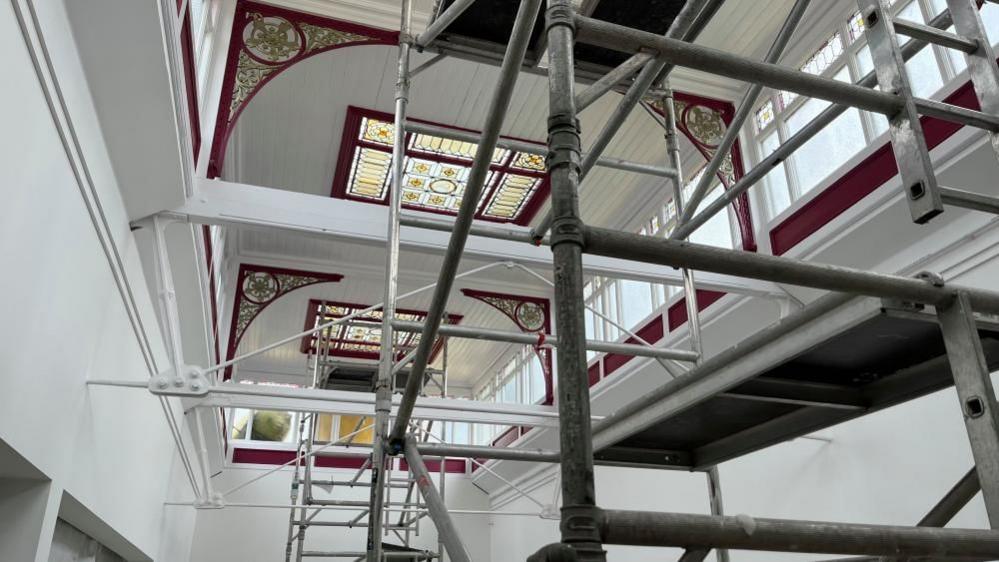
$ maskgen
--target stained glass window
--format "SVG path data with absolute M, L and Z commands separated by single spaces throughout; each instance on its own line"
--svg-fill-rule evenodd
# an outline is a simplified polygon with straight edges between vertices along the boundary
M 799 69 L 810 74 L 820 75 L 834 63 L 843 53 L 843 42 L 841 34 L 837 32 L 823 45 L 822 45 L 817 52 Z
M 477 148 L 477 144 L 424 134 L 408 134 L 406 144 L 402 199 L 404 208 L 457 215 L 463 197 Z M 350 108 L 346 125 L 350 128 L 344 135 L 344 141 L 350 143 L 341 153 L 351 157 L 349 169 L 338 172 L 333 196 L 370 202 L 387 203 L 392 179 L 391 153 L 395 130 L 390 115 Z M 527 225 L 538 208 L 537 202 L 547 194 L 548 184 L 544 155 L 497 148 L 493 154 L 489 173 L 485 182 L 476 215 L 478 219 Z
M 866 28 L 865 21 L 860 12 L 857 12 L 849 18 L 848 23 L 849 36 L 851 41 L 854 41 L 862 37 Z
M 348 322 L 330 327 L 318 333 L 302 338 L 301 349 L 302 353 L 314 352 L 320 347 L 318 342 L 323 341 L 323 346 L 327 345 L 325 341 L 328 337 L 329 356 L 369 359 L 378 359 L 381 345 L 381 327 L 368 324 L 352 324 Z M 315 327 L 366 309 L 370 305 L 363 305 L 339 302 L 310 300 L 308 314 L 308 327 Z M 398 359 L 417 347 L 420 340 L 420 333 L 398 333 L 396 349 Z M 427 315 L 423 311 L 396 309 L 396 318 L 402 321 L 423 322 Z M 382 310 L 375 310 L 360 315 L 355 319 L 361 322 L 382 322 Z M 458 324 L 462 316 L 449 314 L 445 319 L 446 324 Z M 441 345 L 439 340 L 435 345 L 431 359 L 435 357 Z
M 768 101 L 756 112 L 756 122 L 758 130 L 763 130 L 773 122 L 775 117 L 773 101 Z

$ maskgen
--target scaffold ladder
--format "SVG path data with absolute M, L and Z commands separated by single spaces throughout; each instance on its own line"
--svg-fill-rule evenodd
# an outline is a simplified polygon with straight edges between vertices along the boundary
M 888 0 L 858 0 L 880 90 L 900 96 L 903 105 L 896 114 L 889 117 L 891 143 L 913 221 L 922 225 L 943 211 L 945 204 L 999 214 L 999 198 L 938 185 L 920 116 L 941 117 L 986 129 L 990 134 L 993 148 L 999 154 L 999 77 L 995 53 L 985 31 L 976 0 L 947 0 L 955 33 L 893 16 Z M 982 111 L 969 110 L 949 104 L 915 97 L 906 70 L 899 34 L 965 53 L 969 74 Z

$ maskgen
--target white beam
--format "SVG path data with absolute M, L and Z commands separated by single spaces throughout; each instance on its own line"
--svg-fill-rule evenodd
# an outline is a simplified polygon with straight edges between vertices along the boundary
M 375 400 L 374 393 L 350 391 L 251 385 L 229 382 L 211 386 L 201 398 L 193 398 L 188 404 L 189 408 L 227 408 L 231 407 L 244 409 L 371 416 Z M 496 403 L 452 398 L 418 397 L 413 418 L 474 423 L 552 427 L 558 427 L 558 412 L 555 406 L 510 404 Z M 87 385 L 131 388 L 147 390 L 150 384 L 142 381 L 104 380 L 89 380 Z M 401 395 L 395 395 L 392 400 L 393 414 L 401 401 Z M 156 393 L 170 396 L 177 395 L 190 396 L 188 392 L 174 393 L 168 390 Z
M 176 218 L 199 224 L 215 224 L 233 227 L 270 228 L 342 242 L 384 247 L 387 215 L 385 208 L 381 206 L 277 189 L 199 178 L 195 195 L 179 207 L 167 212 Z M 469 258 L 491 261 L 509 260 L 544 272 L 551 270 L 551 253 L 548 247 L 536 247 L 525 243 L 473 236 L 469 238 L 465 253 Z M 584 256 L 584 274 L 617 278 L 624 278 L 678 286 L 682 285 L 682 277 L 672 268 L 598 256 Z M 774 283 L 706 273 L 698 275 L 698 288 L 758 296 L 784 298 L 782 293 Z M 404 250 L 443 253 L 448 243 L 449 233 L 402 227 L 402 246 Z M 511 225 L 508 229 L 529 232 L 526 228 Z

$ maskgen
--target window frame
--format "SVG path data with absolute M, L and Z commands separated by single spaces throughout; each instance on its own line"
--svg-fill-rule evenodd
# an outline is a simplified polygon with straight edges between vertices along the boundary
M 782 220 L 797 210 L 814 195 L 822 191 L 824 185 L 847 165 L 853 164 L 861 155 L 866 156 L 867 152 L 862 149 L 843 162 L 831 173 L 806 189 L 798 175 L 799 166 L 808 164 L 800 162 L 801 156 L 797 150 L 769 173 L 783 173 L 787 188 L 786 196 L 790 202 L 777 212 L 773 194 L 776 189 L 769 176 L 760 181 L 764 189 L 757 190 L 754 201 L 758 216 L 766 217 L 759 225 L 771 225 Z M 744 127 L 743 132 L 747 138 L 746 145 L 751 147 L 746 153 L 754 167 L 769 155 L 762 144 L 772 135 L 776 135 L 779 147 L 792 136 L 787 121 L 811 99 L 800 95 L 781 106 L 781 93 L 767 88 L 753 109 L 753 116 Z M 851 40 L 850 22 L 857 13 L 855 9 L 850 9 L 847 14 L 839 13 L 834 16 L 835 25 L 829 29 L 825 39 L 818 48 L 811 49 L 796 65 L 800 69 L 817 54 L 832 37 L 839 34 L 843 40 L 843 51 L 819 76 L 831 78 L 846 68 L 853 84 L 863 77 L 859 55 L 868 45 L 865 33 Z M 945 47 L 930 45 L 943 85 L 934 95 L 945 89 L 964 71 L 956 69 Z M 866 146 L 881 145 L 879 141 L 887 137 L 887 130 L 877 125 L 878 116 L 869 112 L 860 111 L 861 123 Z M 931 0 L 896 0 L 891 7 L 893 17 L 915 3 L 918 7 L 922 19 L 919 23 L 928 21 L 937 14 Z M 760 129 L 757 117 L 762 107 L 769 103 L 774 105 L 774 119 L 764 127 Z

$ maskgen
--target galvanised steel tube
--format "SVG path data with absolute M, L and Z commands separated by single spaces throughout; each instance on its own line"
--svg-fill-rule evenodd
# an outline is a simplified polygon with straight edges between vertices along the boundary
M 609 510 L 603 512 L 601 535 L 605 543 L 637 546 L 688 547 L 707 547 L 765 551 L 898 556 L 941 556 L 999 558 L 999 531 L 990 530 L 926 528 L 754 518 L 747 516 L 718 516 L 691 514 Z
M 560 417 L 560 450 L 563 456 L 560 466 L 563 501 L 560 540 L 574 549 L 580 562 L 606 562 L 606 555 L 600 541 L 594 484 L 594 463 L 590 424 L 589 390 L 585 344 L 586 338 L 584 314 L 582 251 L 584 243 L 583 224 L 579 217 L 578 188 L 580 176 L 580 141 L 579 124 L 574 103 L 574 9 L 570 0 L 547 0 L 546 27 L 549 62 L 548 168 L 551 187 L 552 225 L 551 243 L 554 266 L 554 300 L 557 332 L 563 343 L 557 349 L 557 401 Z
M 734 185 L 726 189 L 719 198 L 711 202 L 704 210 L 675 229 L 671 236 L 672 239 L 684 239 L 718 213 L 723 210 L 743 193 L 761 180 L 777 166 L 837 118 L 848 110 L 850 106 L 840 105 L 831 105 L 824 110 L 806 126 L 784 142 L 772 153 L 746 174 Z M 909 60 L 929 44 L 925 41 L 913 40 L 901 47 L 903 59 Z M 946 10 L 928 23 L 936 28 L 947 29 L 952 23 L 950 13 Z M 878 84 L 876 74 L 872 71 L 857 82 L 857 86 L 874 87 Z
M 609 72 L 582 92 L 576 94 L 575 101 L 577 111 L 581 111 L 643 67 L 655 57 L 650 53 L 641 52 L 634 55 Z
M 953 519 L 981 489 L 976 468 L 972 468 L 920 521 L 917 526 L 924 527 L 943 527 Z M 826 560 L 821 562 L 889 562 L 903 559 L 895 557 L 855 557 L 846 559 Z M 941 558 L 920 560 L 942 561 Z
M 480 143 L 477 150 L 461 205 L 441 268 L 438 282 L 426 318 L 426 322 L 407 382 L 403 399 L 396 416 L 390 439 L 391 445 L 395 452 L 400 452 L 415 402 L 423 383 L 423 377 L 454 281 L 479 201 L 503 122 L 505 118 L 538 12 L 541 0 L 522 0 L 517 15 L 500 74 L 496 90 L 488 112 Z
M 681 170 L 678 176 L 672 181 L 674 206 L 678 214 L 684 211 L 684 175 L 682 171 L 682 162 L 679 145 L 676 109 L 672 89 L 667 87 L 663 102 L 666 115 L 666 129 L 665 133 L 666 147 L 670 163 Z M 693 272 L 687 268 L 681 268 L 680 271 L 683 282 L 683 298 L 687 315 L 688 338 L 692 349 L 699 357 L 703 354 L 698 300 Z
M 491 238 L 520 242 L 533 243 L 529 232 L 493 226 L 487 226 L 473 225 L 470 230 L 470 234 Z M 403 215 L 400 220 L 402 226 L 445 232 L 451 232 L 455 225 L 449 220 L 434 219 Z
M 804 96 L 817 98 L 853 106 L 865 110 L 887 115 L 892 115 L 901 108 L 902 102 L 899 96 L 808 74 L 777 65 L 764 63 L 718 50 L 591 18 L 576 16 L 575 20 L 580 42 L 629 53 L 645 49 L 658 50 L 660 59 L 676 65 L 751 83 L 759 83 L 774 89 L 791 91 Z
M 385 469 L 386 443 L 392 403 L 394 345 L 395 341 L 392 324 L 394 319 L 398 290 L 400 244 L 400 224 L 406 135 L 403 126 L 406 120 L 410 80 L 410 67 L 412 15 L 412 0 L 403 0 L 401 8 L 400 38 L 395 103 L 393 151 L 393 177 L 390 196 L 387 239 L 386 275 L 383 300 L 382 334 L 378 375 L 375 386 L 376 397 L 373 448 L 371 460 L 371 472 L 370 507 L 366 548 L 368 562 L 381 562 L 383 553 L 382 540 L 386 477 Z M 306 493 L 311 494 L 311 486 L 307 486 Z
M 438 16 L 416 40 L 416 44 L 422 47 L 429 44 L 442 32 L 473 4 L 475 0 L 456 0 L 445 11 Z
M 423 460 L 417 448 L 418 444 L 414 436 L 410 434 L 405 437 L 405 455 L 410 470 L 413 474 L 421 494 L 426 501 L 426 506 L 444 544 L 448 555 L 453 562 L 471 562 L 471 559 L 460 538 L 448 511 L 446 504 L 433 484 L 431 477 Z
M 936 527 L 943 527 L 955 517 L 981 489 L 977 468 L 973 466 L 955 485 L 919 522 L 917 526 Z
M 654 59 L 645 65 L 616 107 L 591 145 L 589 151 L 583 155 L 580 173 L 580 181 L 587 176 L 622 125 L 658 78 L 667 70 L 665 61 Z M 697 22 L 698 14 L 710 10 L 714 10 L 725 0 L 687 0 L 682 9 L 670 26 L 665 37 L 670 38 L 688 38 L 691 25 Z M 553 213 L 551 209 L 542 219 L 533 231 L 534 239 L 541 239 L 550 229 L 553 219 Z M 678 174 L 672 178 L 675 180 L 682 175 L 675 161 L 671 163 Z
M 503 331 L 478 327 L 451 325 L 442 325 L 438 331 L 439 335 L 467 339 L 473 339 L 491 341 L 498 341 L 531 345 L 546 344 L 558 348 L 558 340 L 555 336 L 518 332 Z M 636 356 L 662 358 L 690 362 L 697 361 L 698 354 L 693 351 L 650 347 L 641 345 L 589 340 L 585 340 L 587 350 Z M 411 333 L 421 333 L 424 326 L 422 323 L 396 320 L 392 323 L 396 330 Z
M 662 177 L 672 177 L 676 174 L 674 169 L 609 157 L 600 157 L 595 161 L 597 166 Z M 450 129 L 443 127 L 414 121 L 410 121 L 406 123 L 406 132 L 431 135 L 465 142 L 476 143 L 481 142 L 481 135 L 473 132 Z M 498 139 L 496 147 L 537 155 L 547 155 L 547 148 L 533 143 L 511 139 Z
M 560 452 L 542 449 L 510 448 L 478 446 L 452 445 L 425 443 L 417 443 L 417 449 L 423 456 L 442 457 L 482 458 L 489 459 L 557 463 L 561 460 Z
M 854 296 L 841 293 L 832 293 L 820 298 L 769 327 L 756 333 L 722 352 L 707 359 L 683 375 L 674 379 L 619 408 L 609 415 L 593 424 L 594 440 L 594 448 L 598 450 L 646 427 L 658 421 L 642 414 L 644 410 L 657 404 L 665 398 L 709 376 L 760 348 L 793 332 L 817 318 L 849 302 Z M 643 422 L 637 425 L 630 422 L 640 418 Z
M 682 225 L 692 218 L 711 185 L 716 181 L 716 174 L 727 158 L 731 157 L 730 152 L 738 138 L 744 123 L 753 112 L 757 101 L 763 89 L 762 84 L 752 84 L 744 96 L 732 120 L 728 125 L 724 136 L 715 149 L 715 154 L 706 166 L 701 179 L 696 186 L 680 216 L 677 225 Z M 793 6 L 776 38 L 766 56 L 763 62 L 777 64 L 810 4 L 810 0 L 797 0 Z
M 967 293 L 975 311 L 999 314 L 999 292 L 953 285 L 937 285 L 930 281 L 825 264 L 819 264 L 790 258 L 749 253 L 674 240 L 661 239 L 588 226 L 585 230 L 587 253 L 614 257 L 647 263 L 688 268 L 819 289 L 885 298 L 897 298 L 924 304 L 942 304 L 951 300 L 960 292 Z

